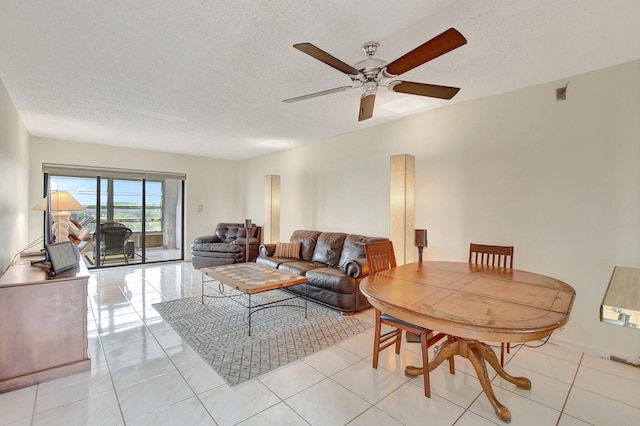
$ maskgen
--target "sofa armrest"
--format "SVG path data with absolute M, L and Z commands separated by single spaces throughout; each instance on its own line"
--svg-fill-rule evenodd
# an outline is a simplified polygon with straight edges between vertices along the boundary
M 204 236 L 198 237 L 194 239 L 193 243 L 217 243 L 222 242 L 217 236 L 213 235 L 209 236 Z
M 264 244 L 260 245 L 259 250 L 259 255 L 263 257 L 271 257 L 273 256 L 275 252 L 276 244 L 274 243 L 266 243 L 268 244 Z
M 345 266 L 345 275 L 355 278 L 363 278 L 369 275 L 368 264 L 366 258 L 360 258 L 358 259 L 354 259 L 348 262 Z

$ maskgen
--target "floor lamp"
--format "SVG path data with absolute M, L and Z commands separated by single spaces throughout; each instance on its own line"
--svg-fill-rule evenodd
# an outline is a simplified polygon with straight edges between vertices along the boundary
M 265 243 L 275 243 L 280 241 L 280 175 L 265 175 L 264 200 L 264 230 L 263 234 Z
M 250 219 L 245 219 L 245 262 L 249 262 L 250 249 L 249 242 L 250 233 L 252 225 L 252 220 Z
M 396 260 L 399 265 L 411 262 L 414 258 L 413 238 L 415 218 L 415 157 L 408 154 L 390 156 L 390 203 L 389 216 L 390 220 L 389 231 L 389 239 L 393 241 Z
M 70 213 L 70 211 L 84 210 L 86 208 L 81 204 L 67 191 L 57 191 L 50 194 L 51 198 L 49 201 L 47 196 L 31 209 L 44 211 L 50 209 L 54 220 L 53 229 L 55 237 L 55 242 L 59 242 L 68 241 L 68 228 Z

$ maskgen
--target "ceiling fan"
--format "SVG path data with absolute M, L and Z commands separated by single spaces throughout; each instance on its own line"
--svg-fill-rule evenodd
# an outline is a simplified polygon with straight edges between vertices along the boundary
M 455 87 L 443 86 L 397 80 L 393 80 L 398 76 L 467 43 L 466 39 L 455 28 L 450 28 L 437 36 L 390 63 L 374 57 L 379 44 L 374 42 L 368 42 L 361 47 L 368 58 L 352 66 L 347 64 L 309 43 L 294 44 L 293 47 L 346 74 L 352 81 L 352 86 L 344 86 L 283 100 L 286 104 L 360 87 L 364 88 L 361 98 L 358 121 L 362 121 L 372 117 L 376 94 L 378 86 L 386 87 L 396 92 L 445 99 L 452 99 L 460 89 Z

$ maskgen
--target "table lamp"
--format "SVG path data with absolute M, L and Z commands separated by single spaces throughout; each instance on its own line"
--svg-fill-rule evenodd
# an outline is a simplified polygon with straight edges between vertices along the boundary
M 36 210 L 40 210 L 44 211 L 50 208 L 54 221 L 54 234 L 56 238 L 55 241 L 58 242 L 68 241 L 68 228 L 70 213 L 70 211 L 83 210 L 86 208 L 81 204 L 67 191 L 57 191 L 51 193 L 51 198 L 50 203 L 47 197 L 42 200 L 31 209 Z
M 423 257 L 423 248 L 427 246 L 427 230 L 425 229 L 415 229 L 415 246 L 418 247 L 419 258 L 419 262 L 422 263 Z

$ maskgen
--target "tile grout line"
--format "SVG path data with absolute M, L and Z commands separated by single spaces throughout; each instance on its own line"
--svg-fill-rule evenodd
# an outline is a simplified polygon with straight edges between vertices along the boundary
M 165 356 L 192 392 L 194 396 L 213 422 L 214 424 L 218 424 L 213 417 L 213 414 L 209 411 L 197 392 L 195 390 L 184 375 L 180 369 L 169 355 L 164 347 L 157 338 L 154 332 L 150 329 L 145 320 L 144 321 L 137 310 L 135 311 L 140 318 L 145 327 L 160 347 Z M 150 412 L 140 417 L 141 418 L 152 414 L 155 412 L 161 411 L 169 407 L 189 399 L 189 398 L 183 399 L 185 400 L 176 401 L 169 405 L 164 407 L 159 410 Z M 162 295 L 160 291 L 154 287 L 152 283 L 149 283 L 155 291 Z M 181 338 L 181 339 L 190 349 L 190 346 Z M 209 389 L 212 390 L 224 385 L 222 385 Z M 142 276 L 143 280 L 147 281 L 146 277 Z M 177 279 L 169 275 L 174 281 Z M 172 326 L 171 330 L 175 332 Z M 164 273 L 162 269 L 160 273 Z
M 123 422 L 123 424 L 127 424 L 122 408 L 118 394 L 118 391 L 114 381 L 114 377 L 112 373 L 112 368 L 111 364 L 107 359 L 102 341 L 102 337 L 96 323 L 97 338 L 98 337 L 100 344 L 100 350 L 102 350 L 111 381 Z M 131 306 L 131 300 L 123 293 L 123 289 L 117 284 L 117 289 L 121 292 L 131 307 L 143 326 L 158 344 L 162 351 L 169 360 L 180 375 L 184 378 L 180 372 L 166 352 L 164 347 L 160 343 L 153 332 L 148 326 L 138 310 L 135 307 Z M 136 418 L 141 418 L 154 412 L 152 411 Z M 95 322 L 95 314 L 92 307 L 92 313 Z M 145 277 L 141 276 L 142 280 L 147 281 Z M 157 291 L 153 285 L 149 283 L 154 290 Z M 128 360 L 121 360 L 118 362 L 125 362 Z M 175 401 L 172 405 L 181 401 Z M 120 344 L 123 342 L 115 343 L 116 344 Z M 158 376 L 169 373 L 164 373 Z M 185 378 L 185 382 L 188 384 Z M 135 384 L 133 383 L 127 386 Z M 194 390 L 194 395 L 196 395 Z
M 38 396 L 40 386 L 38 383 L 36 386 L 35 394 L 33 402 L 32 413 L 30 421 L 30 425 L 33 426 L 34 426 L 34 421 L 36 413 L 35 411 L 36 409 L 36 404 Z
M 570 386 L 569 391 L 566 396 L 564 402 L 560 411 L 560 414 L 556 423 L 556 426 L 557 426 L 565 413 L 565 408 L 572 391 L 573 391 L 576 379 L 580 368 L 582 364 L 583 356 L 584 358 L 584 353 L 581 353 L 580 359 L 577 366 L 573 379 Z
M 99 350 L 102 351 L 106 366 L 109 373 L 109 377 L 116 400 L 122 421 L 124 426 L 126 423 L 124 415 L 118 394 L 115 384 L 110 364 L 107 359 L 103 344 L 102 339 L 95 316 L 95 311 L 93 306 L 88 299 L 88 306 L 91 307 L 91 313 L 96 331 L 96 336 L 98 340 L 99 344 Z M 123 295 L 126 298 L 119 285 L 118 289 Z

